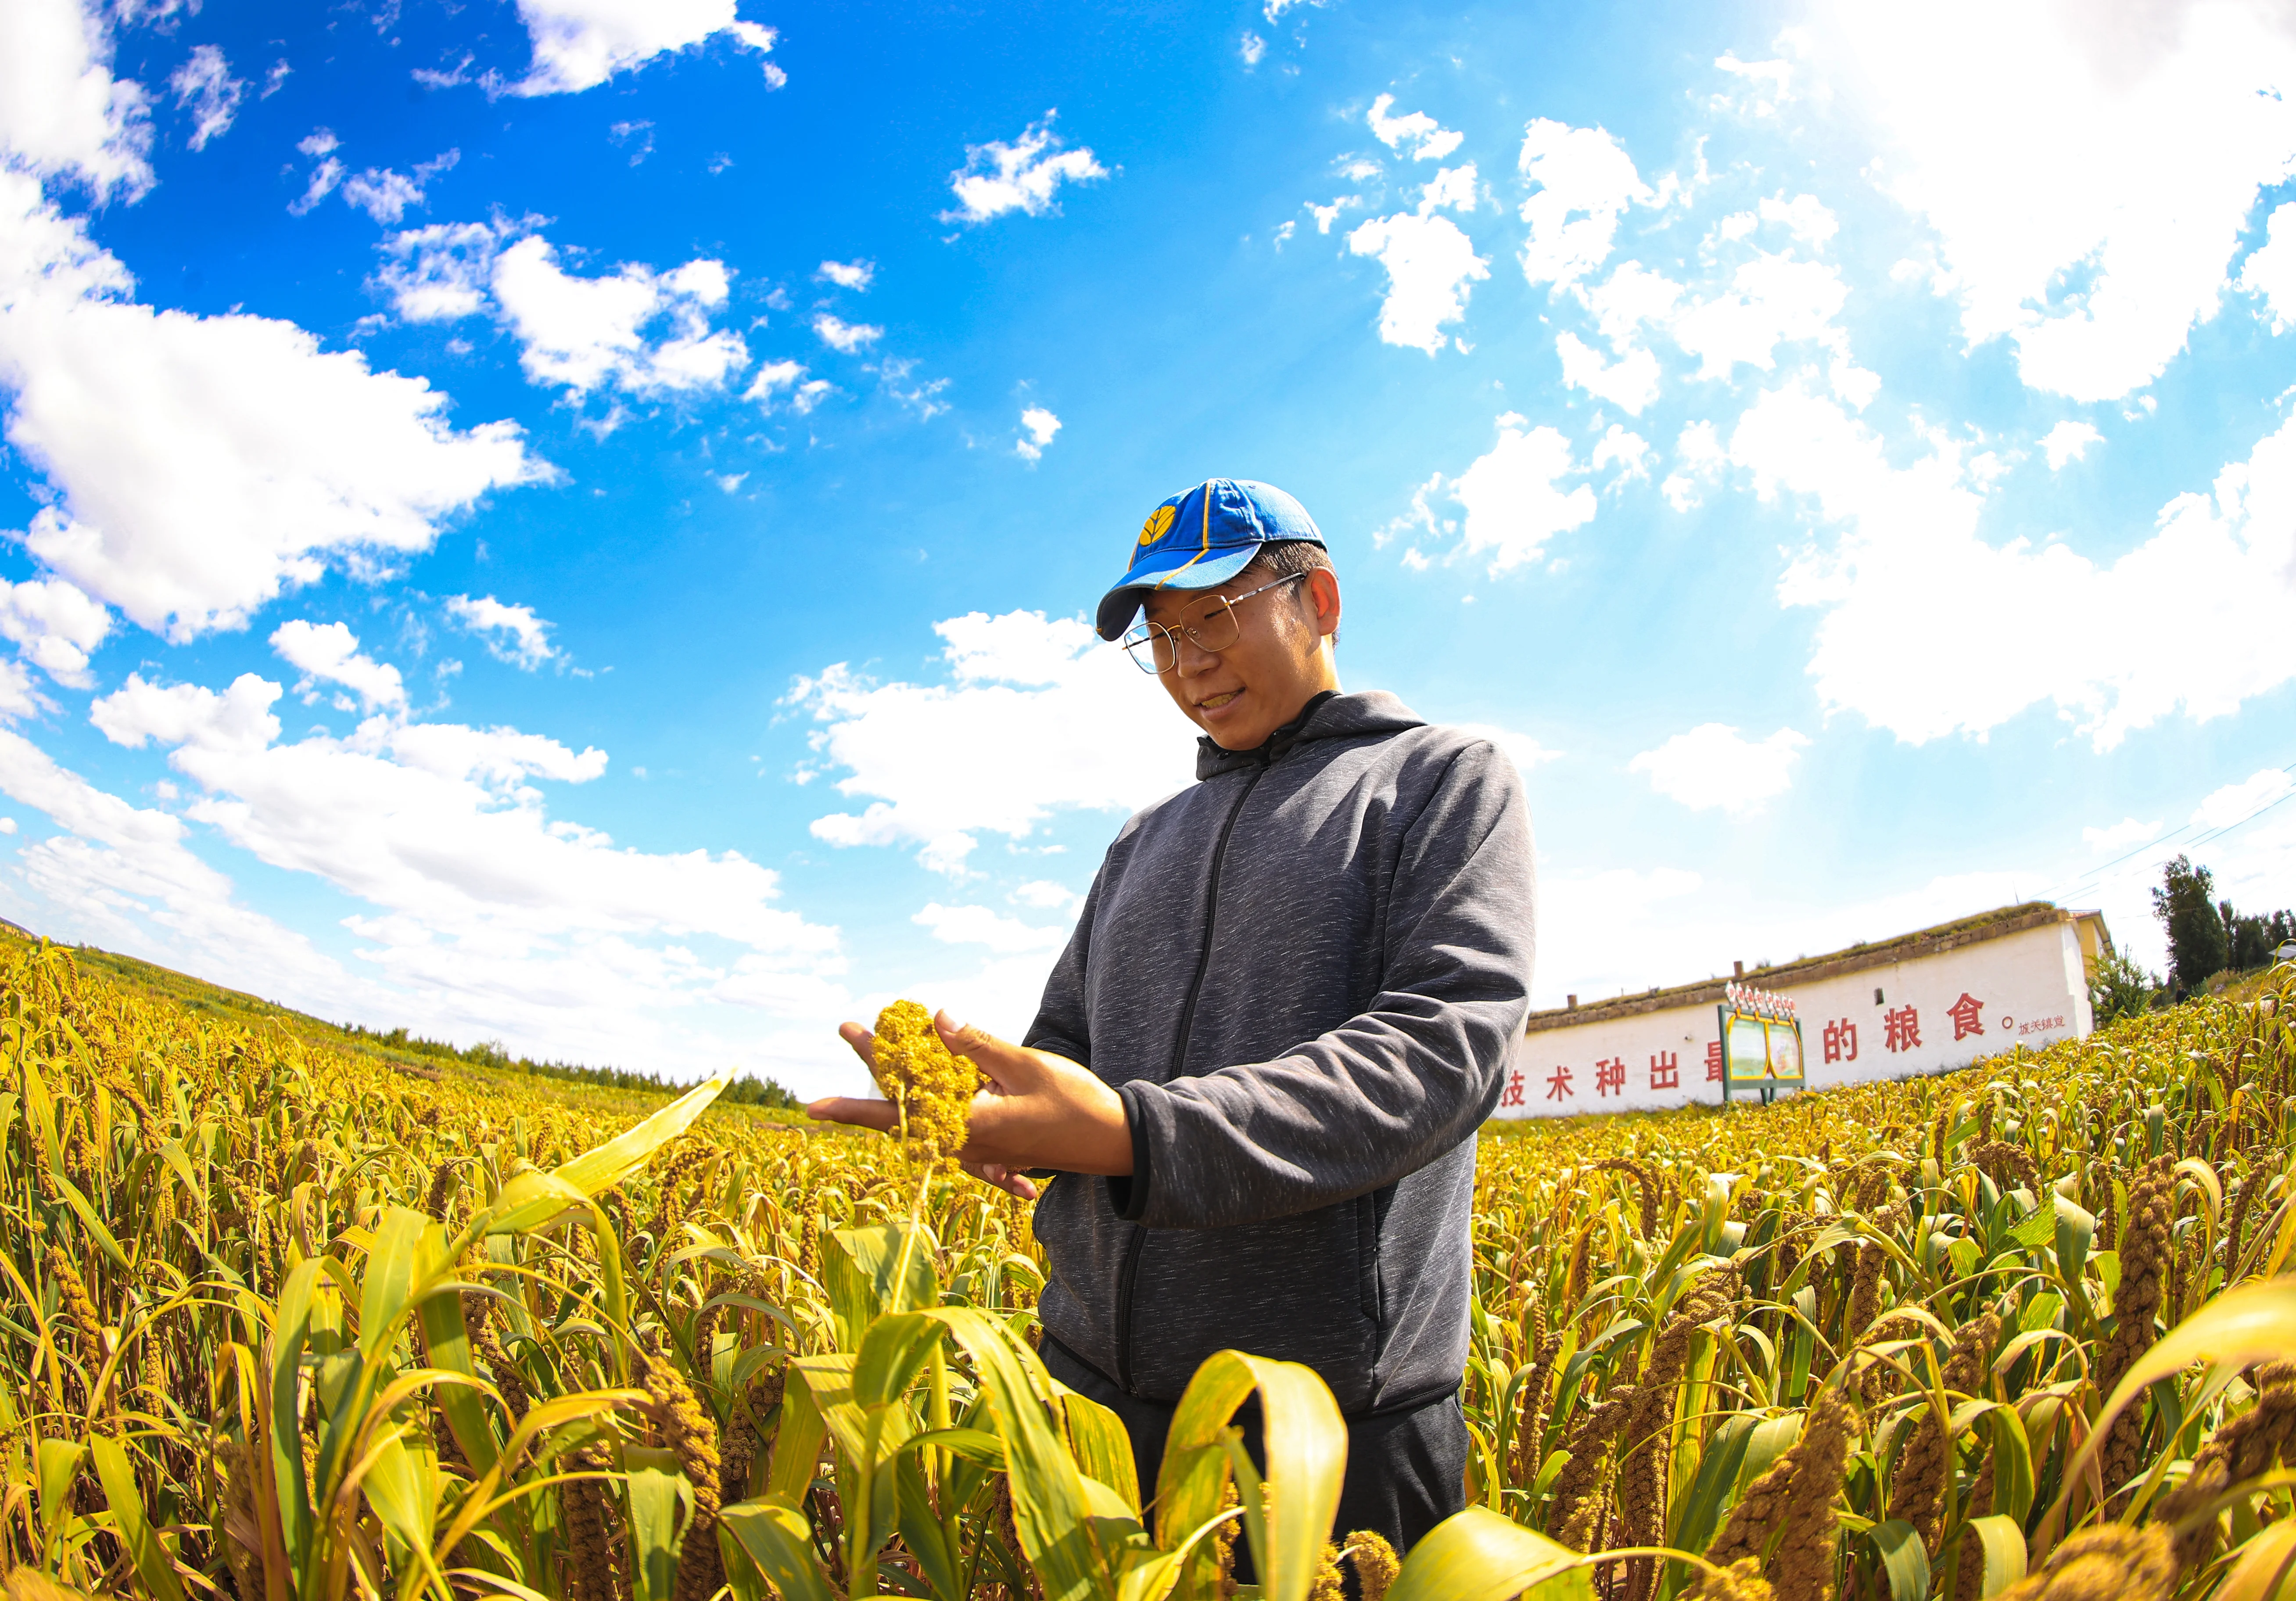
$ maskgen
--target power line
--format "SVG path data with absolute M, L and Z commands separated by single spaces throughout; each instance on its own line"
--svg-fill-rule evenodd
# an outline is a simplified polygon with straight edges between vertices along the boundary
M 2148 853 L 2196 825 L 2190 821 L 2111 861 L 2088 869 L 2045 898 L 2056 901 L 2081 890 L 2087 883 L 2136 857 Z M 2186 842 L 2185 849 L 2189 851 L 2221 838 L 2276 808 L 2296 799 L 2296 789 L 2291 789 L 2239 818 L 2203 833 Z M 2296 775 L 2296 762 L 2292 762 L 2278 770 Z

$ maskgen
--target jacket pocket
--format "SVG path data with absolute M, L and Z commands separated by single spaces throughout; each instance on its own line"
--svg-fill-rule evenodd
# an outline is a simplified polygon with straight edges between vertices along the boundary
M 1213 1230 L 1149 1229 L 1136 1273 L 1128 1341 L 1132 1389 L 1140 1397 L 1176 1400 L 1201 1361 L 1225 1348 L 1310 1366 L 1325 1380 L 1344 1412 L 1368 1406 L 1380 1345 L 1375 1260 L 1366 1268 L 1363 1230 L 1374 1216 L 1363 1203 L 1353 1201 L 1268 1222 Z
M 1383 1323 L 1380 1257 L 1378 1210 L 1374 1195 L 1367 1194 L 1357 1198 L 1353 1203 L 1357 1225 L 1357 1271 L 1359 1310 L 1376 1326 Z

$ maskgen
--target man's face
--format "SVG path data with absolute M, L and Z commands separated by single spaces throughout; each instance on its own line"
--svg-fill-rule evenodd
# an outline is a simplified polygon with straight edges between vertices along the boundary
M 1252 750 L 1296 715 L 1312 694 L 1338 686 L 1331 657 L 1321 642 L 1339 626 L 1340 599 L 1336 578 L 1328 571 L 1317 570 L 1245 600 L 1241 598 L 1273 581 L 1274 575 L 1256 565 L 1225 584 L 1208 589 L 1155 591 L 1145 603 L 1144 620 L 1178 630 L 1183 624 L 1198 623 L 1224 599 L 1235 602 L 1236 640 L 1218 653 L 1207 651 L 1181 633 L 1174 669 L 1158 675 L 1160 681 L 1185 716 L 1226 750 Z

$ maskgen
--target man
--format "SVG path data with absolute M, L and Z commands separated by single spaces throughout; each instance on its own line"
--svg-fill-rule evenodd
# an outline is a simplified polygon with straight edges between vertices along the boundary
M 946 1039 L 996 1081 L 976 1103 L 965 1162 L 978 1177 L 1030 1198 L 1029 1171 L 1057 1171 L 1034 1217 L 1051 1273 L 1041 1303 L 1045 1362 L 1057 1378 L 1116 1410 L 1130 1431 L 1144 1492 L 1151 1495 L 1173 1406 L 1203 1359 L 1226 1347 L 1311 1365 L 1330 1385 L 1350 1427 L 1339 1530 L 1375 1529 L 1402 1550 L 1462 1505 L 1468 1438 L 1456 1396 L 1467 1352 L 1474 1140 L 1527 1014 L 1534 944 L 1531 834 L 1518 772 L 1488 741 L 1424 724 L 1391 694 L 1341 693 L 1334 657 L 1341 597 L 1319 530 L 1296 499 L 1263 483 L 1214 479 L 1165 502 L 1149 518 L 1097 617 L 1201 731 L 1196 784 L 1131 817 L 1111 844 L 1021 1046 L 939 1019 Z M 880 1101 L 826 1100 L 812 1115 L 884 1128 L 891 1109 Z M 849 1023 L 843 1036 L 867 1060 L 869 1032 Z

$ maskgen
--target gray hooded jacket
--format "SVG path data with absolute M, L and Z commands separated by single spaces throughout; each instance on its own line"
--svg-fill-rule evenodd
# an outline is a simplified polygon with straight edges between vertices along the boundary
M 1467 1356 L 1474 1134 L 1496 1104 L 1506 1060 L 1527 1015 L 1534 953 L 1533 841 L 1517 768 L 1488 739 L 1423 723 L 1390 694 L 1324 694 L 1256 751 L 1231 752 L 1201 740 L 1196 784 L 1132 817 L 1110 848 L 1025 1043 L 1086 1064 L 1123 1096 L 1132 1131 L 1136 1171 L 1127 1179 L 1062 1175 L 1037 1204 L 1034 1225 L 1051 1269 L 1040 1310 L 1046 1331 L 1078 1359 L 1143 1400 L 1176 1400 L 1201 1360 L 1225 1347 L 1312 1365 L 1350 1416 L 1403 1410 L 1450 1392 Z

